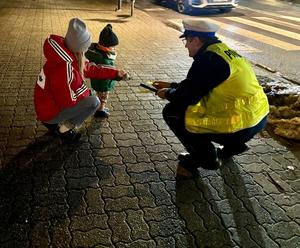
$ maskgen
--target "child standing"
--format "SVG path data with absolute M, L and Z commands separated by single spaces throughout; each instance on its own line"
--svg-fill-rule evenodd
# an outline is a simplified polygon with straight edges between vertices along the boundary
M 100 33 L 98 43 L 92 43 L 85 55 L 89 61 L 98 64 L 109 66 L 114 66 L 116 56 L 115 45 L 116 47 L 119 43 L 117 35 L 112 31 L 112 25 L 108 23 Z M 100 105 L 94 115 L 96 117 L 100 117 L 107 118 L 109 115 L 109 111 L 106 107 L 109 95 L 109 92 L 113 90 L 116 82 L 115 80 L 108 79 L 104 80 L 100 79 L 91 79 L 91 84 L 92 88 L 96 91 L 98 96 L 100 100 Z

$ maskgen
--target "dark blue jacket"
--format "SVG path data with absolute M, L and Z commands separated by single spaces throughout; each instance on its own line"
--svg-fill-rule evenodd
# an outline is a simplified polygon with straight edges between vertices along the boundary
M 212 44 L 222 42 L 216 38 L 215 38 L 205 43 L 194 56 L 194 60 L 191 67 L 188 72 L 186 79 L 177 84 L 178 83 L 172 83 L 170 89 L 166 93 L 166 97 L 170 102 L 175 104 L 181 107 L 185 108 L 189 105 L 193 105 L 199 102 L 201 98 L 209 93 L 210 91 L 228 78 L 230 74 L 230 68 L 226 61 L 220 56 L 212 52 L 205 51 L 207 47 Z

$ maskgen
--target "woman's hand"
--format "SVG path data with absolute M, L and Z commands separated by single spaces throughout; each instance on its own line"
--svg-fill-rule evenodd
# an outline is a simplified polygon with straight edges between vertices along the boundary
M 157 89 L 170 88 L 171 84 L 172 83 L 161 81 L 155 81 L 151 84 Z

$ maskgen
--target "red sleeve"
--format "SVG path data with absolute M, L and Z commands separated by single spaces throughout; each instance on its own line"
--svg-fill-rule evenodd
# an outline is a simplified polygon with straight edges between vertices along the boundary
M 62 63 L 55 69 L 55 73 L 52 73 L 51 78 L 51 89 L 52 95 L 56 104 L 61 108 L 71 107 L 72 106 L 76 104 L 76 102 L 74 98 L 72 101 L 71 93 L 70 82 L 71 75 L 68 75 L 68 63 Z
M 118 70 L 116 68 L 102 65 L 97 65 L 93 63 L 89 63 L 88 60 L 85 64 L 84 74 L 86 78 L 103 79 L 114 79 L 116 78 L 118 74 Z

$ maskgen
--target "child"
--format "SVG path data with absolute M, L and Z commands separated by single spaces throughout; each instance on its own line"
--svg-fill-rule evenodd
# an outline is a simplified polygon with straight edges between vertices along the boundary
M 74 141 L 79 139 L 81 135 L 74 129 L 81 125 L 85 119 L 94 113 L 99 106 L 100 102 L 97 96 L 91 96 L 90 91 L 84 83 L 84 78 L 113 79 L 124 79 L 127 74 L 125 71 L 112 68 L 103 67 L 86 61 L 84 55 L 91 43 L 91 36 L 84 22 L 77 18 L 70 19 L 68 30 L 65 37 L 52 35 L 44 41 L 44 54 L 46 58 L 46 62 L 38 77 L 34 91 L 34 104 L 37 117 L 49 130 L 58 135 L 64 141 Z
M 118 38 L 112 30 L 112 25 L 108 23 L 101 32 L 99 36 L 99 40 L 98 43 L 93 43 L 85 54 L 88 60 L 97 64 L 102 64 L 108 66 L 114 66 L 114 62 L 116 58 L 115 46 L 119 44 Z M 107 118 L 109 115 L 108 107 L 107 109 L 106 106 L 108 100 L 109 92 L 114 89 L 116 81 L 109 79 L 104 80 L 100 79 L 91 79 L 91 84 L 92 88 L 96 91 L 98 96 L 100 100 L 100 105 L 95 114 L 93 115 L 96 117 L 100 117 Z

